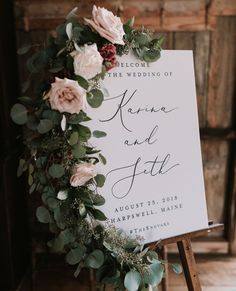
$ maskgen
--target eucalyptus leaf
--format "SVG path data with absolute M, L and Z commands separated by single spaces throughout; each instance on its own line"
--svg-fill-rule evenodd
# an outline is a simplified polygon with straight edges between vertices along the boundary
M 64 245 L 66 245 L 75 241 L 76 239 L 75 235 L 73 234 L 71 229 L 66 229 L 60 232 L 62 233 L 60 233 L 59 237 L 63 242 Z
M 102 251 L 98 249 L 96 250 L 95 250 L 87 256 L 86 260 L 85 261 L 85 266 L 95 269 L 98 269 L 103 265 L 104 261 L 104 255 Z
M 138 290 L 142 280 L 141 277 L 141 276 L 138 271 L 134 270 L 130 270 L 126 275 L 124 281 L 124 285 L 128 290 L 129 291 L 134 291 Z
M 54 110 L 44 110 L 42 114 L 43 118 L 48 119 L 46 120 L 51 120 L 51 122 L 55 125 L 56 125 L 60 124 L 61 118 L 61 116 L 59 112 Z
M 59 201 L 53 197 L 51 197 L 47 199 L 47 204 L 49 208 L 53 210 L 54 209 L 58 207 L 59 205 Z
M 96 196 L 95 194 L 93 198 L 92 196 L 93 205 L 100 206 L 104 205 L 105 203 L 105 198 L 103 196 L 96 194 Z
M 24 171 L 26 171 L 27 167 L 26 161 L 24 159 L 20 159 L 19 162 L 19 164 L 17 170 L 17 177 L 21 176 Z
M 85 205 L 82 203 L 79 205 L 79 213 L 82 218 L 86 217 L 87 212 L 86 209 Z
M 82 268 L 80 264 L 79 263 L 74 273 L 74 277 L 78 278 L 76 277 L 78 277 L 80 273 Z
M 106 179 L 104 175 L 100 174 L 98 174 L 98 176 L 97 174 L 95 178 L 94 178 L 96 182 L 98 187 L 103 187 L 104 183 L 105 183 L 105 179 Z
M 93 136 L 97 138 L 105 137 L 107 134 L 105 132 L 97 130 L 93 131 Z
M 173 271 L 177 274 L 181 274 L 183 271 L 182 266 L 179 264 L 175 263 L 170 265 L 172 266 L 171 267 Z
M 66 18 L 68 20 L 73 20 L 71 19 L 77 18 L 76 11 L 77 13 L 78 7 L 73 8 L 67 15 Z
M 47 119 L 41 119 L 37 128 L 37 129 L 40 134 L 44 134 L 48 132 L 53 128 L 53 124 L 51 120 Z
M 138 47 L 140 47 L 147 46 L 151 40 L 150 36 L 147 33 L 143 32 L 139 32 L 134 38 L 134 40 L 136 43 Z
M 77 74 L 76 79 L 81 87 L 83 87 L 86 91 L 88 89 L 89 85 L 89 84 L 87 80 L 81 76 L 78 76 Z
M 80 245 L 80 246 L 74 249 L 72 249 L 67 253 L 66 258 L 67 263 L 71 265 L 74 265 L 79 263 L 83 257 L 85 253 L 86 249 L 83 245 Z
M 28 90 L 29 86 L 30 88 L 31 80 L 29 79 L 24 82 L 23 83 L 21 87 L 22 94 L 23 93 L 24 93 Z
M 22 96 L 17 99 L 22 103 L 26 105 L 33 105 L 35 102 L 33 99 L 27 96 Z
M 154 286 L 158 285 L 161 281 L 163 277 L 164 271 L 164 269 L 161 263 L 159 262 L 149 265 L 151 266 L 150 267 L 149 271 L 146 272 L 143 277 L 143 282 L 150 285 Z
M 48 173 L 49 171 L 50 176 L 53 178 L 59 178 L 63 176 L 65 172 L 65 170 L 63 166 L 64 165 L 56 164 L 52 164 L 49 168 Z
M 146 51 L 145 52 L 143 55 L 143 57 L 144 61 L 149 62 L 153 62 L 157 61 L 160 57 L 160 51 L 158 50 L 152 49 L 150 49 Z
M 22 47 L 17 50 L 17 54 L 19 55 L 23 55 L 27 53 L 28 51 L 29 53 L 30 48 L 31 50 L 32 45 L 27 45 L 23 47 Z
M 26 123 L 27 121 L 27 112 L 28 112 L 25 106 L 21 104 L 17 103 L 12 108 L 10 114 L 13 121 L 17 124 L 22 125 Z
M 100 153 L 99 156 L 100 159 L 103 164 L 106 165 L 107 162 L 105 157 Z
M 100 221 L 104 221 L 108 219 L 107 218 L 103 212 L 98 209 L 90 208 L 89 209 L 90 213 L 92 214 L 94 218 Z
M 91 137 L 91 132 L 89 128 L 80 124 L 78 127 L 79 137 L 86 141 Z
M 36 185 L 37 184 L 33 183 L 30 188 L 29 190 L 29 194 L 32 194 L 36 188 Z
M 102 91 L 97 89 L 94 89 L 90 91 L 87 95 L 87 100 L 89 104 L 91 107 L 95 108 L 99 107 L 102 103 L 104 99 L 104 97 Z
M 78 144 L 74 144 L 76 145 L 73 145 L 72 149 L 72 153 L 75 158 L 79 159 L 83 158 L 86 154 L 86 148 Z
M 33 182 L 33 176 L 30 174 L 28 177 L 28 185 L 31 186 L 32 186 Z
M 79 135 L 77 131 L 74 131 L 70 136 L 69 140 L 68 140 L 70 145 L 73 145 L 77 144 L 79 139 Z
M 58 227 L 61 229 L 64 229 L 65 228 L 64 217 L 64 216 L 60 208 L 56 208 L 54 211 L 54 218 Z
M 48 210 L 45 207 L 41 206 L 37 208 L 36 212 L 37 220 L 38 218 L 39 222 L 44 223 L 49 223 L 51 220 L 50 214 Z
M 81 111 L 80 112 L 79 114 L 74 114 L 70 115 L 69 119 L 66 121 L 70 124 L 78 124 L 83 121 L 86 114 Z

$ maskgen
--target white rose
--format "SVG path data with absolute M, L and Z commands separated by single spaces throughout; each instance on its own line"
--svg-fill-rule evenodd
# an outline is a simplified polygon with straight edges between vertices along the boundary
M 86 79 L 90 79 L 94 77 L 102 71 L 102 67 L 103 59 L 97 49 L 97 45 L 95 44 L 91 44 L 93 45 L 86 45 L 82 47 L 80 51 L 73 51 L 71 54 L 74 59 L 74 71 L 76 75 L 79 75 Z
M 124 45 L 123 37 L 125 34 L 123 27 L 123 25 L 119 17 L 115 16 L 112 12 L 104 8 L 96 7 L 94 4 L 92 13 L 93 19 L 94 20 L 90 20 L 86 18 L 85 17 L 85 22 L 88 24 L 95 30 L 103 37 L 110 41 L 111 43 L 116 44 Z
M 76 165 L 72 168 L 72 175 L 70 179 L 70 182 L 71 186 L 75 187 L 82 186 L 92 178 L 96 176 L 97 174 L 95 165 L 91 163 L 84 163 Z
M 86 91 L 80 86 L 79 85 L 77 81 L 71 80 L 66 78 L 62 79 L 56 77 L 55 82 L 51 84 L 51 88 L 49 92 L 44 96 L 44 99 L 48 99 L 52 109 L 57 110 L 60 112 L 66 112 L 71 114 L 75 113 L 79 113 L 81 110 L 85 111 L 87 107 Z

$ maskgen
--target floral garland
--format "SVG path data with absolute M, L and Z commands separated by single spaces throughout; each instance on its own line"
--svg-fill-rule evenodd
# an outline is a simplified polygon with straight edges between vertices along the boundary
M 90 119 L 86 113 L 88 106 L 96 108 L 102 104 L 104 92 L 99 81 L 104 78 L 106 72 L 117 65 L 116 56 L 126 54 L 132 50 L 138 58 L 147 62 L 156 61 L 160 56 L 162 38 L 154 38 L 151 32 L 143 28 L 139 30 L 134 30 L 132 19 L 123 25 L 119 17 L 104 8 L 93 6 L 92 19 L 84 19 L 85 25 L 80 24 L 77 19 L 75 7 L 67 16 L 65 23 L 56 27 L 57 36 L 50 38 L 47 45 L 42 49 L 38 49 L 38 45 L 24 47 L 18 50 L 19 55 L 34 50 L 26 64 L 30 74 L 29 80 L 24 84 L 24 91 L 28 90 L 31 76 L 36 75 L 38 85 L 31 97 L 19 97 L 19 103 L 14 105 L 11 111 L 11 116 L 14 122 L 23 126 L 23 132 L 22 139 L 25 146 L 25 150 L 20 160 L 17 175 L 20 176 L 23 172 L 28 171 L 29 192 L 41 193 L 43 205 L 37 208 L 36 215 L 40 222 L 49 224 L 50 231 L 54 234 L 54 238 L 48 242 L 48 246 L 54 251 L 66 254 L 66 261 L 70 264 L 76 266 L 75 276 L 79 275 L 81 268 L 86 267 L 96 270 L 96 279 L 101 285 L 106 284 L 110 285 L 117 290 L 145 290 L 159 284 L 163 276 L 164 270 L 163 262 L 159 260 L 156 252 L 144 247 L 140 238 L 130 238 L 121 231 L 112 226 L 106 227 L 98 221 L 106 221 L 106 215 L 97 208 L 105 203 L 104 198 L 98 194 L 98 188 L 103 186 L 106 177 L 96 172 L 96 163 L 106 163 L 105 157 L 88 142 L 92 135 L 98 138 L 107 135 L 100 131 L 92 131 L 83 124 Z

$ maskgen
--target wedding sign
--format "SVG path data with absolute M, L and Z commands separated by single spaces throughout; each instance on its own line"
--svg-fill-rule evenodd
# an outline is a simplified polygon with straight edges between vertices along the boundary
M 138 235 L 144 237 L 146 243 L 208 227 L 208 222 L 205 198 L 200 145 L 192 51 L 166 51 L 161 52 L 161 58 L 155 63 L 144 63 L 131 54 L 120 58 L 118 67 L 107 72 L 104 82 L 104 86 L 109 93 L 101 107 L 94 109 L 90 108 L 88 114 L 92 119 L 89 126 L 93 129 L 106 132 L 106 138 L 93 138 L 91 143 L 101 150 L 107 161 L 106 166 L 100 166 L 98 172 L 106 176 L 105 186 L 99 190 L 99 194 L 105 196 L 106 202 L 102 209 L 108 217 L 107 224 L 113 224 L 122 229 L 129 235 Z

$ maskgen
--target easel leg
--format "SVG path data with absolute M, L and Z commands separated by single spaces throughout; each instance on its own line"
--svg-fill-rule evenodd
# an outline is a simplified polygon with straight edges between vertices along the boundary
M 163 291 L 167 291 L 168 289 L 168 266 L 169 265 L 165 264 L 165 276 L 162 280 L 161 285 L 161 290 Z M 160 246 L 160 254 L 161 258 L 165 261 L 167 261 L 167 255 L 168 257 L 167 253 L 166 246 L 162 246 L 161 248 Z
M 200 291 L 202 290 L 199 279 L 196 267 L 196 263 L 192 249 L 191 243 L 190 239 L 185 239 L 177 242 L 178 249 L 179 251 L 180 257 L 183 267 L 186 281 L 188 288 L 189 291 Z

